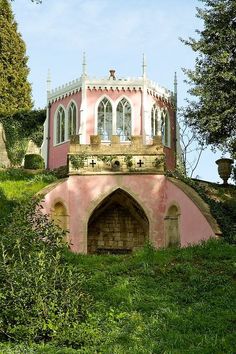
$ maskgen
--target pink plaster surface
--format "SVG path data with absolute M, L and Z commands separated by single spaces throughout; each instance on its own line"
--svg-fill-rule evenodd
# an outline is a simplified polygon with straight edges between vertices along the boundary
M 118 103 L 118 101 L 125 97 L 132 103 L 132 109 L 133 107 L 132 114 L 134 119 L 133 122 L 133 135 L 140 135 L 141 131 L 141 116 L 142 112 L 141 101 L 141 91 L 124 91 L 126 92 L 115 90 L 110 90 L 104 91 L 100 90 L 96 90 L 87 90 L 87 104 L 88 108 L 87 109 L 87 143 L 89 143 L 89 136 L 94 134 L 95 128 L 94 123 L 95 125 L 95 110 L 96 104 L 98 100 L 105 96 L 109 98 L 112 101 Z
M 94 135 L 96 131 L 95 121 L 97 104 L 102 97 L 106 97 L 116 104 L 125 96 L 131 103 L 132 107 L 132 135 L 140 135 L 142 132 L 142 92 L 139 90 L 121 91 L 123 90 L 113 90 L 109 89 L 106 91 L 91 89 L 87 89 L 86 94 L 87 103 L 86 120 L 86 143 L 90 144 L 90 135 Z M 49 152 L 49 168 L 52 169 L 66 165 L 67 161 L 67 154 L 69 150 L 69 142 L 67 141 L 54 146 L 54 138 L 53 136 L 55 112 L 60 105 L 66 109 L 72 100 L 77 104 L 78 116 L 78 127 L 80 121 L 81 95 L 81 91 L 52 103 L 50 110 L 50 129 Z M 171 134 L 172 139 L 171 142 L 171 148 L 166 148 L 164 149 L 166 156 L 166 163 L 167 169 L 173 170 L 175 167 L 175 130 L 173 109 L 166 103 L 149 94 L 147 97 L 147 101 L 151 113 L 151 108 L 154 103 L 161 108 L 165 106 L 167 107 L 170 114 Z
M 78 127 L 79 125 L 80 115 L 79 115 L 81 103 L 81 92 L 79 92 L 72 95 L 66 97 L 59 101 L 54 102 L 51 106 L 50 109 L 50 130 L 49 153 L 49 169 L 53 169 L 61 166 L 65 166 L 67 163 L 67 154 L 69 150 L 69 142 L 67 141 L 58 145 L 54 146 L 54 138 L 53 134 L 54 126 L 54 121 L 55 113 L 57 109 L 60 105 L 65 109 L 67 108 L 69 104 L 73 101 L 75 102 L 77 106 L 78 118 Z
M 212 228 L 204 216 L 199 209 L 193 202 L 185 193 L 172 183 L 167 180 L 167 198 L 166 202 L 167 208 L 175 202 L 176 202 L 180 208 L 181 215 L 180 218 L 181 245 L 182 246 L 188 246 L 186 245 L 197 243 L 203 240 L 206 240 L 210 237 L 215 236 L 214 232 Z
M 64 203 L 69 215 L 69 226 L 71 245 L 71 249 L 75 252 L 87 253 L 87 225 L 90 217 L 93 211 L 100 202 L 111 193 L 119 187 L 129 193 L 140 205 L 144 210 L 149 221 L 149 236 L 151 241 L 156 248 L 165 246 L 164 220 L 169 206 L 174 204 L 178 206 L 180 210 L 180 218 L 179 227 L 181 238 L 181 246 L 197 243 L 215 235 L 210 225 L 199 209 L 185 193 L 169 181 L 164 176 L 154 175 L 100 175 L 98 176 L 71 176 L 64 182 L 58 185 L 45 196 L 44 206 L 45 210 L 49 214 L 56 202 L 60 201 Z

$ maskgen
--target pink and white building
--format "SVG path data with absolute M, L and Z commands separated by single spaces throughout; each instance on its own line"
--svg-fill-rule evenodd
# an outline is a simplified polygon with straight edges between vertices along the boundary
M 42 152 L 47 168 L 52 169 L 67 165 L 69 169 L 68 178 L 44 191 L 45 197 L 44 206 L 46 211 L 64 228 L 68 230 L 68 241 L 72 250 L 76 252 L 92 253 L 101 252 L 130 252 L 140 247 L 148 240 L 156 247 L 164 247 L 175 244 L 183 246 L 213 237 L 220 232 L 215 221 L 209 214 L 208 208 L 192 189 L 179 181 L 165 176 L 165 170 L 175 170 L 178 145 L 176 114 L 177 84 L 175 79 L 174 92 L 167 90 L 147 78 L 145 60 L 142 66 L 142 76 L 135 78 L 119 78 L 114 70 L 110 70 L 106 79 L 91 79 L 86 72 L 86 63 L 84 58 L 81 78 L 48 92 L 47 117 L 44 128 L 44 141 L 42 147 Z

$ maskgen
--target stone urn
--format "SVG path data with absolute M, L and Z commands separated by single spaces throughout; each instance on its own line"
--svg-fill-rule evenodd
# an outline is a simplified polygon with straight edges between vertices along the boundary
M 233 160 L 229 158 L 221 158 L 216 161 L 216 163 L 218 166 L 218 171 L 219 175 L 223 180 L 223 184 L 228 184 L 228 178 L 230 177 L 232 169 Z

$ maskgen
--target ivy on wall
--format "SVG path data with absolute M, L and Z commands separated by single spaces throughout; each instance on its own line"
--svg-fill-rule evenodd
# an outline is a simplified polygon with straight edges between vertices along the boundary
M 46 118 L 46 110 L 31 110 L 33 111 L 20 112 L 10 115 L 0 115 L 0 121 L 3 125 L 5 133 L 5 143 L 8 157 L 12 165 L 15 166 L 20 165 L 25 154 L 26 153 L 29 140 L 32 140 L 37 146 L 41 146 L 43 139 L 43 124 Z

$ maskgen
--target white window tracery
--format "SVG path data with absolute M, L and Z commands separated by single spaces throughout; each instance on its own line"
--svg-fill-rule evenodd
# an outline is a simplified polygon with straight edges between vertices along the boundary
M 98 116 L 97 123 L 97 127 L 98 133 L 101 137 L 102 140 L 106 141 L 111 139 L 112 131 L 112 106 L 109 100 L 105 97 L 99 104 L 97 112 Z
M 151 111 L 151 137 L 159 135 L 158 134 L 158 113 L 159 115 L 158 106 L 157 108 L 155 104 L 154 104 Z
M 116 111 L 116 134 L 120 136 L 120 140 L 122 141 L 126 141 L 130 139 L 131 135 L 131 106 L 129 102 L 124 98 L 118 103 Z
M 61 143 L 65 141 L 65 111 L 61 106 L 58 110 L 56 118 L 56 144 L 57 144 Z
M 71 136 L 76 134 L 76 129 L 77 111 L 76 106 L 73 101 L 69 106 L 68 113 L 68 138 L 72 137 Z
M 170 147 L 170 120 L 169 115 L 167 111 L 163 111 L 162 114 L 161 118 L 162 130 L 161 128 L 162 134 L 162 140 L 163 144 L 167 147 Z

